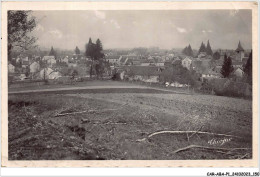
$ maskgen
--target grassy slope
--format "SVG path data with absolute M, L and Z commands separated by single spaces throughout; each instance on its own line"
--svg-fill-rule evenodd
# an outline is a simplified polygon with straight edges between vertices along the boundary
M 151 133 L 161 130 L 197 130 L 221 133 L 226 133 L 241 136 L 242 139 L 235 138 L 220 147 L 251 147 L 252 113 L 250 101 L 246 100 L 222 97 L 209 96 L 170 94 L 139 94 L 135 93 L 107 94 L 98 94 L 46 95 L 34 95 L 33 97 L 29 95 L 9 96 L 9 159 L 104 159 L 216 159 L 251 158 L 251 151 L 240 151 L 224 154 L 223 152 L 209 151 L 194 149 L 174 154 L 174 150 L 193 144 L 209 146 L 208 141 L 215 137 L 211 136 L 200 136 L 195 135 L 188 139 L 186 134 L 182 135 L 159 135 L 145 141 L 139 142 L 135 140 L 146 138 Z M 57 113 L 64 112 L 72 112 L 86 110 L 93 109 L 98 111 L 89 113 L 71 115 L 60 117 L 54 117 Z M 104 111 L 104 109 L 118 109 L 113 111 Z M 79 120 L 85 119 L 84 124 Z
M 97 80 L 93 80 L 95 81 L 76 82 L 72 84 L 50 84 L 35 86 L 26 86 L 15 88 L 9 88 L 9 91 L 14 91 L 31 90 L 45 89 L 54 88 L 68 88 L 79 87 L 96 86 L 123 86 L 132 86 L 136 84 L 134 84 L 125 82 L 113 81 L 109 80 L 105 81 Z

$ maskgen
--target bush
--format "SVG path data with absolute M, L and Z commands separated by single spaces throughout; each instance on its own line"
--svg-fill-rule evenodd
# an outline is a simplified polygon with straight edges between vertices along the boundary
M 60 84 L 70 83 L 71 81 L 70 77 L 66 76 L 60 76 L 62 77 L 58 77 L 55 81 Z
M 232 81 L 229 79 L 212 79 L 209 83 L 210 87 L 212 88 L 216 95 L 223 96 L 241 97 L 248 97 L 252 96 L 252 93 L 251 88 L 249 84 L 244 82 L 238 82 Z
M 116 73 L 112 76 L 112 80 L 121 80 L 120 75 L 120 73 Z

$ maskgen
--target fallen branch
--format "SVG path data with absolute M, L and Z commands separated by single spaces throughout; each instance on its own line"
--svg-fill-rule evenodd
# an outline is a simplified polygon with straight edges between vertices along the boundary
M 249 155 L 247 152 L 246 154 L 240 157 L 239 159 L 243 159 Z
M 128 123 L 120 122 L 109 122 L 105 123 L 102 123 L 106 125 L 111 124 L 117 124 L 126 125 Z
M 202 125 L 199 129 L 190 136 L 188 137 L 190 138 L 202 129 L 204 126 Z
M 205 146 L 193 145 L 189 145 L 189 146 L 175 150 L 173 153 L 177 153 L 179 152 L 188 150 L 194 148 L 200 148 L 210 150 L 217 150 L 228 151 L 233 150 L 231 151 L 236 150 L 247 150 L 252 148 L 225 148 L 211 147 Z
M 159 131 L 161 132 L 156 132 L 149 135 L 148 134 L 148 138 L 150 138 L 156 135 L 163 134 L 186 134 L 188 133 L 201 134 L 216 135 L 221 136 L 232 137 L 241 138 L 239 137 L 234 135 L 220 134 L 208 132 L 196 131 Z
M 117 109 L 104 109 L 100 111 L 96 110 L 87 110 L 78 112 L 74 112 L 59 114 L 55 115 L 55 117 L 65 116 L 68 115 L 72 115 L 86 113 L 92 113 L 99 112 L 112 111 L 119 110 Z
M 146 141 L 146 138 L 142 138 L 144 139 L 137 139 L 136 142 L 142 142 Z
M 126 124 L 128 123 L 122 122 L 109 122 L 111 121 L 107 122 L 92 122 L 88 119 L 81 119 L 82 123 L 86 123 L 97 124 L 102 124 L 106 125 L 111 124 Z

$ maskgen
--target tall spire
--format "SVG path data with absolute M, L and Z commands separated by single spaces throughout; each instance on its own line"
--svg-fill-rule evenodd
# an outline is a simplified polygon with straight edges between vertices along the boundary
M 238 45 L 238 46 L 236 50 L 236 52 L 243 51 L 244 51 L 243 47 L 241 46 L 240 39 Z

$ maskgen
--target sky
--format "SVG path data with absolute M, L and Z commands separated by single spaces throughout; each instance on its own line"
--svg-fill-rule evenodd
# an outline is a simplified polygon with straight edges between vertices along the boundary
M 123 48 L 148 47 L 158 47 L 163 49 L 182 48 L 190 44 L 193 49 L 199 49 L 201 42 L 207 43 L 209 39 L 212 49 L 236 49 L 239 39 L 244 49 L 252 49 L 252 15 L 251 10 L 170 10 L 141 10 L 137 11 L 121 10 L 119 11 L 113 10 L 108 11 L 33 11 L 32 15 L 36 17 L 37 25 L 33 33 L 38 39 L 37 43 L 40 47 L 47 48 L 56 48 L 72 50 L 77 46 L 82 50 L 85 50 L 85 45 L 91 36 L 93 43 L 99 38 L 101 40 L 104 49 Z

